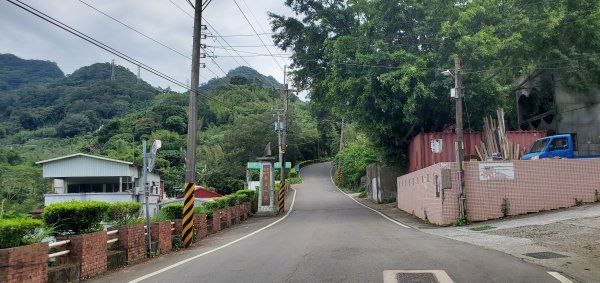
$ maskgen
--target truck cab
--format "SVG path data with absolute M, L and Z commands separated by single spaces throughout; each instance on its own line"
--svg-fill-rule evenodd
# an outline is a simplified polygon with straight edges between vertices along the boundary
M 600 155 L 580 156 L 575 154 L 576 149 L 575 148 L 573 136 L 569 134 L 563 134 L 546 137 L 536 140 L 532 145 L 529 151 L 520 159 L 525 160 L 532 160 L 544 158 L 599 158 Z
M 558 157 L 563 158 L 576 158 L 574 151 L 573 139 L 571 135 L 567 134 L 561 135 L 556 135 L 543 138 L 536 140 L 532 145 L 529 150 L 522 158 L 523 160 L 527 160 L 545 158 L 554 158 Z

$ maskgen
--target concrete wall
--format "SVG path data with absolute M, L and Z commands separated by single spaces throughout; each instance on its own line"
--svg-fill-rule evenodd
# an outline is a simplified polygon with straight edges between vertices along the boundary
M 442 185 L 442 169 L 453 169 L 453 163 L 439 163 L 429 167 L 401 176 L 397 178 L 397 207 L 422 219 L 428 219 L 432 224 L 445 225 L 452 223 L 458 216 L 458 196 L 455 177 L 453 177 L 452 188 L 444 189 Z
M 374 163 L 367 166 L 366 173 L 366 185 L 369 199 L 378 203 L 387 202 L 391 201 L 396 198 L 396 179 L 398 175 L 397 171 L 391 168 Z
M 491 162 L 465 162 L 465 187 L 467 216 L 469 221 L 480 221 L 500 218 L 506 215 L 516 215 L 574 206 L 579 202 L 587 203 L 597 201 L 600 190 L 600 159 L 561 159 L 550 160 Z M 422 219 L 426 218 L 432 223 L 440 225 L 450 225 L 458 216 L 458 196 L 456 172 L 452 170 L 451 186 L 447 189 L 441 188 L 442 168 L 452 168 L 453 163 L 440 163 L 397 178 L 399 208 Z

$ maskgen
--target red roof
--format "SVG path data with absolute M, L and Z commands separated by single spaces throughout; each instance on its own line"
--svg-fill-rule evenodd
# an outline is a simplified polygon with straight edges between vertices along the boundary
M 194 193 L 194 197 L 197 198 L 205 198 L 203 199 L 210 198 L 214 198 L 224 196 L 220 194 L 205 188 L 201 186 L 196 186 L 195 192 Z M 183 198 L 183 193 L 182 195 L 178 195 L 177 198 Z

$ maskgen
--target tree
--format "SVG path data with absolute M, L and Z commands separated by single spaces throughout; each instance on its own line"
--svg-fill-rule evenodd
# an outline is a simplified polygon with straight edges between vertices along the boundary
M 74 114 L 68 114 L 59 124 L 57 128 L 57 132 L 59 136 L 64 137 L 72 137 L 90 131 L 93 127 L 93 125 L 89 118 L 85 115 L 80 113 Z

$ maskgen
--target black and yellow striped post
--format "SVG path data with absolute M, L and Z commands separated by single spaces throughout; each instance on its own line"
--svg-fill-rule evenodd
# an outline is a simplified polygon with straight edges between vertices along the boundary
M 284 204 L 285 198 L 285 184 L 281 184 L 279 189 L 278 192 L 278 214 L 283 213 L 284 213 L 285 207 L 285 202 Z
M 193 223 L 194 201 L 194 197 L 195 183 L 185 183 L 184 205 L 183 212 L 183 223 L 182 235 L 183 247 L 187 248 L 191 244 L 193 237 Z

